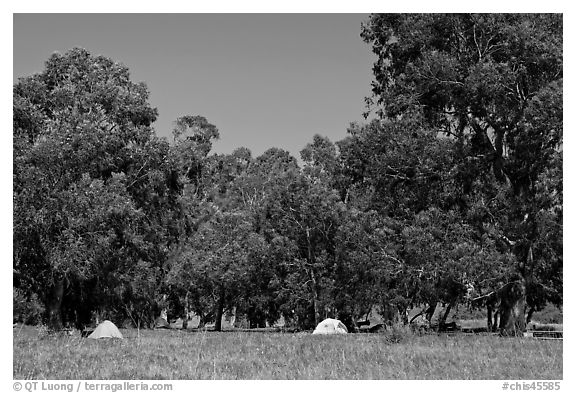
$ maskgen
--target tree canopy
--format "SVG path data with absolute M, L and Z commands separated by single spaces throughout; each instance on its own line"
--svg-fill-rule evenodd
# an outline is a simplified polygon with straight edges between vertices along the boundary
M 367 109 L 378 117 L 365 123 L 351 123 L 346 137 L 336 142 L 315 134 L 301 152 L 300 160 L 276 146 L 255 157 L 243 146 L 226 155 L 212 152 L 212 143 L 219 138 L 218 128 L 202 116 L 185 114 L 175 120 L 171 141 L 156 136 L 153 124 L 159 113 L 149 105 L 147 85 L 133 82 L 126 66 L 79 48 L 49 57 L 43 72 L 18 80 L 13 91 L 14 294 L 16 300 L 43 303 L 43 320 L 58 329 L 64 322 L 83 326 L 99 315 L 150 327 L 162 309 L 172 318 L 196 313 L 204 324 L 214 321 L 218 331 L 225 313 L 245 315 L 250 327 L 263 327 L 283 317 L 289 327 L 309 329 L 328 316 L 340 318 L 351 328 L 373 309 L 386 318 L 407 322 L 407 310 L 416 307 L 433 308 L 439 302 L 451 307 L 491 293 L 503 294 L 513 285 L 521 285 L 524 296 L 501 313 L 515 316 L 511 309 L 525 303 L 526 320 L 548 302 L 562 305 L 562 128 L 562 15 L 545 14 L 385 14 L 371 15 L 361 28 L 361 36 L 377 56 Z M 518 320 L 500 323 L 504 334 L 523 326 Z

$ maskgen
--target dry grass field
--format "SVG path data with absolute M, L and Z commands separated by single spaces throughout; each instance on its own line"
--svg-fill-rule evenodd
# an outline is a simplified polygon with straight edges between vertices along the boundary
M 123 330 L 124 340 L 99 339 L 94 340 L 73 336 L 48 334 L 41 329 L 26 326 L 14 328 L 13 375 L 15 379 L 286 379 L 529 379 L 533 380 L 562 379 L 563 350 L 561 341 L 542 341 L 525 338 L 503 338 L 485 335 L 420 335 L 391 332 L 376 334 L 353 334 L 338 336 L 314 336 L 309 333 L 235 332 L 187 332 L 175 330 L 143 330 Z

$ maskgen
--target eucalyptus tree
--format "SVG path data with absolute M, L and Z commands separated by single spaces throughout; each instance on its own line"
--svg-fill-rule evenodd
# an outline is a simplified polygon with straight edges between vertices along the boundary
M 248 286 L 250 267 L 265 257 L 268 246 L 262 237 L 253 231 L 251 219 L 241 212 L 216 212 L 209 220 L 201 224 L 197 231 L 179 251 L 170 274 L 170 283 L 185 287 L 188 292 L 192 310 L 205 318 L 209 315 L 215 322 L 215 330 L 220 332 L 222 319 L 226 308 L 230 308 L 236 303 L 244 287 Z
M 454 141 L 450 154 L 456 159 L 451 171 L 453 201 L 477 229 L 480 235 L 490 235 L 504 252 L 513 252 L 516 257 L 515 267 L 521 279 L 521 287 L 542 288 L 542 299 L 558 300 L 557 294 L 561 291 L 561 251 L 557 249 L 550 255 L 550 247 L 541 247 L 538 217 L 545 211 L 550 212 L 536 197 L 539 182 L 544 173 L 562 175 L 556 171 L 550 171 L 561 158 L 562 140 L 562 83 L 563 71 L 562 48 L 562 16 L 558 14 L 433 14 L 386 14 L 371 16 L 363 26 L 362 36 L 378 57 L 374 67 L 373 95 L 367 102 L 382 118 L 396 119 L 419 115 L 428 128 Z M 524 321 L 502 321 L 500 330 L 505 334 L 516 334 L 524 328 Z M 539 269 L 544 253 L 554 258 L 553 269 Z M 556 194 L 561 193 L 561 178 L 550 191 Z M 556 227 L 561 228 L 561 220 L 556 214 Z M 556 288 L 541 285 L 554 281 Z
M 157 117 L 157 111 L 148 104 L 148 89 L 144 84 L 131 81 L 128 68 L 103 56 L 94 56 L 85 50 L 77 48 L 63 54 L 55 54 L 50 57 L 41 73 L 20 79 L 14 86 L 13 100 L 14 180 L 14 273 L 15 285 L 38 293 L 48 306 L 50 326 L 61 327 L 61 308 L 63 301 L 72 314 L 86 314 L 95 286 L 99 288 L 101 304 L 90 304 L 93 309 L 117 295 L 118 277 L 113 272 L 130 268 L 139 261 L 149 264 L 162 264 L 167 243 L 176 237 L 169 225 L 173 220 L 166 208 L 170 206 L 176 191 L 171 182 L 175 168 L 166 161 L 169 148 L 168 143 L 155 137 L 151 125 Z

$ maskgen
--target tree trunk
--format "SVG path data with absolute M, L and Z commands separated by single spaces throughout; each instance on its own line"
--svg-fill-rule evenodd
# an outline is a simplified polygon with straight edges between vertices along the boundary
M 499 306 L 500 320 L 499 328 L 501 336 L 522 336 L 526 328 L 525 312 L 526 308 L 526 287 L 524 281 L 516 281 L 506 284 L 500 291 L 500 308 Z
M 189 304 L 188 297 L 189 299 L 189 294 L 187 291 L 184 300 L 184 313 L 183 317 L 182 330 L 187 330 L 188 326 L 188 320 L 190 311 L 189 308 Z
M 409 319 L 408 312 L 407 308 L 398 306 L 398 320 L 402 322 L 403 325 L 408 325 Z
M 526 324 L 528 325 L 531 321 L 534 311 L 535 313 L 535 309 L 534 307 L 530 307 L 526 317 Z
M 266 319 L 265 315 L 261 310 L 254 306 L 253 306 L 249 309 L 248 314 L 248 319 L 250 329 L 263 328 L 267 327 L 266 326 Z
M 237 327 L 235 325 L 236 319 L 236 315 L 237 309 L 235 305 L 232 309 L 232 314 L 230 322 L 231 327 L 233 328 Z
M 485 300 L 487 309 L 488 324 L 488 332 L 497 332 L 498 328 L 498 322 L 500 302 L 500 294 L 497 290 L 496 292 L 492 292 L 488 294 Z
M 223 285 L 220 289 L 220 293 L 218 301 L 216 308 L 215 318 L 216 318 L 215 322 L 215 326 L 214 330 L 217 331 L 221 331 L 222 329 L 222 320 L 224 308 L 224 304 L 225 298 L 224 300 L 225 292 Z
M 439 328 L 441 328 L 445 324 L 451 310 L 455 303 L 455 302 L 453 299 L 448 305 L 445 311 L 440 318 L 439 323 Z
M 493 330 L 493 326 L 496 324 L 493 324 L 493 310 L 492 306 L 488 304 L 487 307 L 487 328 L 488 332 L 492 332 Z
M 503 145 L 504 134 L 504 130 L 499 129 L 495 129 L 494 134 L 495 132 L 494 147 L 495 151 L 494 152 L 493 171 L 495 176 L 498 181 L 504 182 L 506 178 L 504 170 Z
M 48 305 L 48 327 L 53 330 L 59 331 L 63 328 L 61 311 L 61 307 L 63 298 L 64 290 L 64 280 L 59 278 L 54 284 L 52 288 L 50 301 Z
M 315 277 L 314 272 L 312 267 L 310 267 L 310 274 L 312 285 L 313 306 L 314 312 L 314 326 L 317 326 L 320 321 L 320 312 L 318 302 L 318 293 L 317 282 Z M 313 257 L 312 246 L 310 236 L 310 228 L 306 228 L 307 247 L 308 259 L 308 263 L 312 264 L 314 259 Z
M 312 293 L 313 297 L 314 320 L 314 325 L 316 326 L 319 324 L 320 320 L 320 312 L 318 302 L 318 295 L 315 277 L 313 271 L 311 270 L 312 283 L 313 287 Z
M 497 332 L 498 328 L 499 315 L 499 310 L 498 310 L 494 313 L 493 324 L 492 332 Z
M 431 304 L 430 305 L 426 311 L 426 319 L 428 323 L 428 325 L 430 325 L 435 312 L 437 306 L 437 302 L 435 302 Z

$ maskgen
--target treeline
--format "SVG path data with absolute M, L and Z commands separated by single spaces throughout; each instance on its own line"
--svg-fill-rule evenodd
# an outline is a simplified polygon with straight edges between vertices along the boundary
M 347 137 L 335 143 L 317 134 L 301 152 L 300 162 L 283 149 L 272 148 L 255 158 L 245 147 L 228 154 L 211 154 L 212 142 L 219 137 L 218 129 L 202 116 L 183 116 L 175 121 L 172 140 L 157 137 L 152 126 L 158 114 L 149 104 L 146 85 L 131 81 L 127 67 L 80 49 L 50 56 L 43 73 L 20 79 L 15 85 L 13 106 L 14 288 L 15 316 L 25 322 L 43 321 L 57 329 L 64 323 L 87 324 L 95 314 L 148 327 L 164 308 L 172 318 L 193 310 L 205 322 L 215 321 L 219 330 L 222 314 L 233 309 L 245 315 L 252 327 L 261 327 L 282 317 L 297 328 L 310 328 L 326 316 L 338 317 L 351 327 L 372 308 L 388 318 L 405 319 L 407 309 L 416 305 L 454 304 L 514 284 L 519 291 L 501 301 L 502 329 L 515 330 L 547 302 L 562 305 L 562 15 L 373 15 L 362 27 L 362 37 L 379 57 L 374 66 L 373 96 L 367 99 L 369 109 L 378 114 L 378 120 L 349 126 Z

